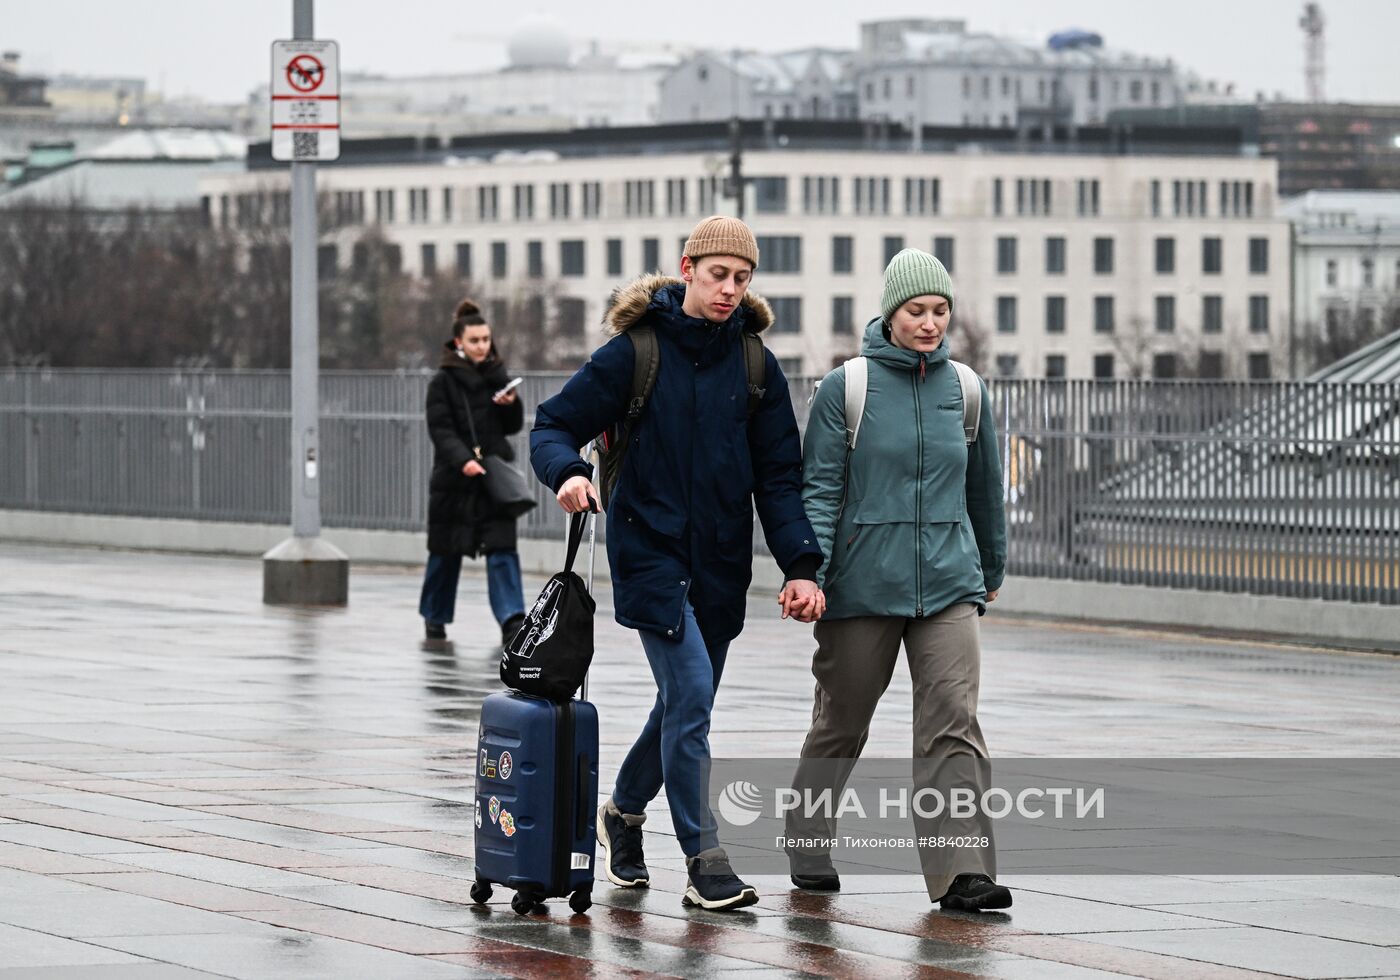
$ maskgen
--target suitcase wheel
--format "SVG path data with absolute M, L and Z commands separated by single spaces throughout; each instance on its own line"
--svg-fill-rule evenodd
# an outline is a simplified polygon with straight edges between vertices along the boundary
M 572 894 L 569 900 L 570 907 L 576 914 L 584 914 L 591 906 L 591 889 L 587 888 L 581 888 Z
M 534 896 L 526 892 L 518 892 L 512 897 L 511 904 L 512 909 L 519 915 L 527 915 L 536 910 L 536 906 L 543 907 L 543 902 L 538 902 Z
M 477 881 L 471 887 L 470 892 L 470 896 L 474 904 L 486 904 L 490 899 L 493 893 L 493 890 L 489 882 L 481 881 Z

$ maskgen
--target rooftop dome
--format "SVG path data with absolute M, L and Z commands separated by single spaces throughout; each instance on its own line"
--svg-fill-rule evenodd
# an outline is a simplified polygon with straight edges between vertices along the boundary
M 520 69 L 569 67 L 571 46 L 567 33 L 555 22 L 544 19 L 534 19 L 525 23 L 512 36 L 508 44 L 508 53 L 511 67 Z

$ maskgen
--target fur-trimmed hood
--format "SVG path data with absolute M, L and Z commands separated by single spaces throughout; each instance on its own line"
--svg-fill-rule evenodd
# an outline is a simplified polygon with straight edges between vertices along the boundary
M 605 332 L 610 335 L 622 334 L 639 321 L 647 311 L 666 302 L 664 298 L 658 299 L 657 293 L 669 287 L 679 287 L 682 291 L 684 285 L 680 279 L 659 273 L 653 273 L 642 276 L 615 290 L 610 299 L 603 321 Z M 757 335 L 770 327 L 774 319 L 771 307 L 761 296 L 749 290 L 745 294 L 729 321 L 741 318 L 741 328 Z M 675 297 L 674 305 L 679 309 L 679 297 Z

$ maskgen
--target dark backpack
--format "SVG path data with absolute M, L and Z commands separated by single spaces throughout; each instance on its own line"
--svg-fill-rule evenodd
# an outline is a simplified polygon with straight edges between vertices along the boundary
M 654 328 L 647 324 L 638 324 L 626 332 L 634 347 L 634 368 L 629 402 L 624 419 L 604 432 L 596 442 L 599 459 L 599 482 L 603 509 L 608 510 L 611 497 L 621 473 L 627 450 L 637 423 L 655 386 L 660 366 L 660 351 Z M 747 378 L 748 405 L 747 414 L 750 419 L 758 408 L 765 393 L 766 367 L 762 340 L 755 334 L 746 331 L 741 334 Z

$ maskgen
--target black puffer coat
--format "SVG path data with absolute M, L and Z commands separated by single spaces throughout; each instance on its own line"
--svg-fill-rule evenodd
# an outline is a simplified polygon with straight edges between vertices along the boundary
M 522 430 L 524 414 L 520 399 L 509 405 L 495 405 L 491 396 L 510 380 L 502 362 L 493 356 L 479 365 L 459 356 L 453 343 L 446 343 L 440 368 L 429 384 L 426 402 L 426 419 L 434 450 L 428 517 L 428 551 L 433 553 L 477 556 L 486 552 L 516 549 L 516 519 L 498 515 L 479 478 L 469 478 L 462 473 L 466 463 L 474 458 L 467 409 L 469 403 L 482 454 L 514 459 L 514 452 L 506 437 Z

